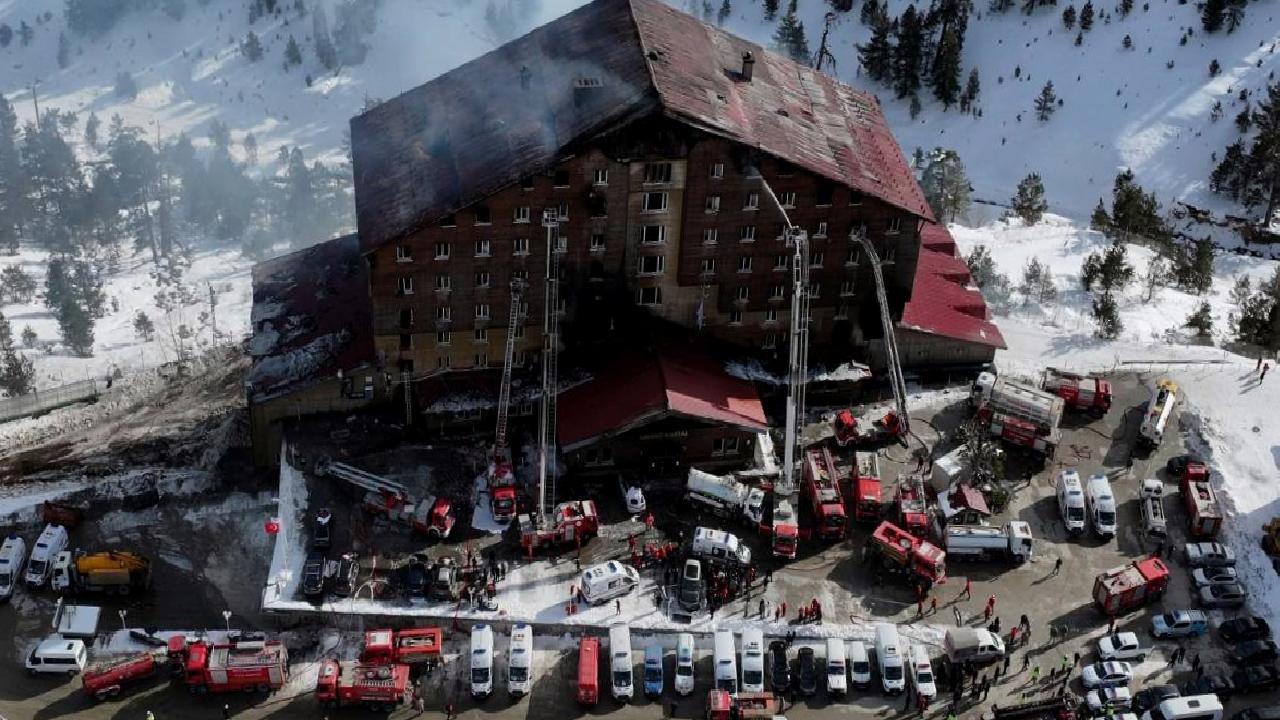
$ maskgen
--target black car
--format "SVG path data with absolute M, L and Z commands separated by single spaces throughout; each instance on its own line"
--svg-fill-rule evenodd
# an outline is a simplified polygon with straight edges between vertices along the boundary
M 1187 696 L 1210 694 L 1218 695 L 1222 701 L 1228 700 L 1236 690 L 1231 678 L 1224 674 L 1213 672 L 1207 672 L 1202 676 L 1187 683 L 1182 687 L 1182 695 Z
M 1233 648 L 1232 655 L 1232 661 L 1237 664 L 1247 665 L 1252 664 L 1259 664 L 1272 662 L 1280 658 L 1280 653 L 1275 642 L 1270 640 L 1254 640 L 1240 643 Z
M 695 611 L 701 608 L 705 600 L 705 582 L 702 563 L 696 559 L 687 559 L 679 583 L 677 596 L 680 606 L 689 611 Z
M 798 653 L 798 677 L 799 691 L 806 696 L 811 696 L 817 693 L 817 672 L 815 654 L 812 648 L 805 647 L 800 649 Z
M 1166 469 L 1167 473 L 1176 478 L 1181 478 L 1187 465 L 1191 463 L 1204 463 L 1197 455 L 1178 455 L 1170 458 L 1166 464 Z
M 305 596 L 313 597 L 323 595 L 324 591 L 324 572 L 326 560 L 325 555 L 321 552 L 313 551 L 308 556 L 304 564 L 302 582 L 302 591 Z
M 1140 714 L 1155 707 L 1165 700 L 1181 696 L 1176 686 L 1168 684 L 1147 687 L 1133 694 L 1131 706 L 1134 712 Z
M 1231 716 L 1230 720 L 1280 720 L 1280 706 L 1261 706 L 1263 707 L 1249 708 L 1241 711 Z
M 1237 693 L 1247 693 L 1267 691 L 1273 690 L 1280 686 L 1280 670 L 1271 665 L 1251 665 L 1237 670 L 1232 676 L 1232 682 Z
M 317 513 L 314 519 L 312 530 L 312 545 L 313 549 L 327 549 L 331 547 L 332 541 L 332 527 L 333 517 L 328 509 L 321 509 Z
M 785 643 L 781 641 L 774 641 L 769 645 L 770 665 L 770 680 L 773 693 L 784 693 L 788 691 L 791 682 L 789 661 L 787 657 L 787 648 Z
M 1262 618 L 1254 616 L 1236 618 L 1226 621 L 1219 626 L 1219 631 L 1223 639 L 1229 643 L 1235 643 L 1253 640 L 1269 639 L 1271 635 L 1269 624 Z
M 427 576 L 427 566 L 420 560 L 414 558 L 410 562 L 405 572 L 404 581 L 405 585 L 405 589 L 410 598 L 426 598 L 428 577 Z
M 333 594 L 342 597 L 350 597 L 359 586 L 359 578 L 360 566 L 357 556 L 349 553 L 342 556 L 338 563 L 333 583 Z

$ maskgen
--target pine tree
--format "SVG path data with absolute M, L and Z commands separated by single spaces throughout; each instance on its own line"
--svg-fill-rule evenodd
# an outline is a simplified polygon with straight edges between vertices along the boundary
M 1076 22 L 1077 14 L 1075 6 L 1073 4 L 1067 6 L 1062 13 L 1062 20 L 1065 27 L 1068 31 L 1072 30 L 1074 27 Z
M 793 60 L 800 63 L 808 63 L 810 55 L 803 24 L 796 17 L 793 13 L 787 13 L 781 20 L 773 38 L 775 47 Z
M 1014 0 L 991 0 L 989 7 L 990 11 L 994 13 L 999 14 L 1006 12 L 1016 4 Z
M 1134 175 L 1130 169 L 1117 174 L 1113 187 L 1112 210 L 1108 235 L 1124 241 L 1141 239 L 1160 248 L 1168 246 L 1171 241 L 1171 235 L 1168 227 L 1159 213 L 1159 205 L 1154 194 L 1145 192 L 1141 186 L 1136 183 Z
M 1245 4 L 1246 0 L 1228 0 L 1226 12 L 1226 26 L 1228 34 L 1233 33 L 1239 26 L 1242 23 L 1245 12 Z
M 872 25 L 872 35 L 868 42 L 858 47 L 860 62 L 869 77 L 875 82 L 887 82 L 893 79 L 893 48 L 890 38 L 892 24 L 888 16 L 882 13 L 875 18 Z
M 909 105 L 909 116 L 912 120 L 916 120 L 922 112 L 922 105 L 917 94 L 912 94 Z
M 1256 106 L 1247 122 L 1253 133 L 1252 137 L 1231 144 L 1210 179 L 1212 187 L 1219 192 L 1225 192 L 1249 208 L 1260 206 L 1264 208 L 1262 216 L 1270 218 L 1280 204 L 1280 83 L 1268 87 L 1265 95 Z
M 1202 295 L 1212 287 L 1213 277 L 1214 249 L 1212 241 L 1205 239 L 1194 241 L 1189 252 L 1180 253 L 1176 270 L 1176 275 L 1179 285 L 1192 292 Z
M 924 35 L 921 20 L 913 4 L 908 6 L 897 22 L 897 45 L 894 51 L 894 71 L 895 91 L 898 98 L 904 98 L 910 95 L 914 95 L 921 85 L 921 72 Z
M 1018 183 L 1016 193 L 1010 204 L 1015 214 L 1022 218 L 1026 225 L 1033 225 L 1039 222 L 1048 206 L 1045 197 L 1045 190 L 1040 176 L 1036 173 L 1031 173 Z
M 1044 304 L 1056 301 L 1058 292 L 1056 284 L 1050 267 L 1045 265 L 1042 270 L 1039 285 L 1035 292 L 1039 303 Z
M 64 69 L 68 67 L 70 60 L 70 44 L 68 39 L 64 33 L 60 33 L 59 36 L 57 54 L 57 61 L 59 68 Z
M 245 57 L 252 63 L 258 62 L 262 57 L 264 52 L 260 41 L 258 37 L 254 32 L 250 31 L 240 46 L 241 54 Z
M 1030 301 L 1034 297 L 1038 295 L 1044 271 L 1044 267 L 1037 258 L 1032 257 L 1023 268 L 1022 281 L 1017 289 L 1023 294 L 1026 301 Z
M 145 342 L 151 342 L 154 336 L 155 330 L 154 324 L 144 311 L 138 310 L 133 321 L 133 327 L 138 338 Z
M 1201 17 L 1202 26 L 1205 31 L 1211 33 L 1220 30 L 1223 26 L 1225 20 L 1226 12 L 1227 0 L 1206 0 L 1202 8 Z
M 1100 296 L 1094 299 L 1092 306 L 1092 315 L 1097 326 L 1095 332 L 1098 337 L 1104 339 L 1116 339 L 1124 328 L 1118 314 L 1118 308 L 1114 298 L 1110 292 L 1105 292 Z
M 7 48 L 12 41 L 13 35 L 14 34 L 12 28 L 6 23 L 0 23 L 0 49 Z
M 6 391 L 10 396 L 25 395 L 33 389 L 34 377 L 33 363 L 18 351 L 14 343 L 11 326 L 4 315 L 0 312 L 0 389 Z
M 1133 6 L 1133 0 L 1120 0 L 1117 9 L 1119 16 L 1123 19 L 1127 17 L 1132 12 Z
M 26 194 L 28 186 L 28 180 L 18 148 L 18 121 L 15 111 L 4 95 L 0 92 L 0 253 L 16 253 L 19 248 L 19 231 L 23 226 L 28 204 Z
M 1189 316 L 1184 324 L 1187 327 L 1195 331 L 1198 338 L 1204 339 L 1212 337 L 1213 325 L 1212 313 L 1208 301 L 1202 301 L 1197 307 L 1195 311 Z
M 1153 254 L 1149 262 L 1147 270 L 1142 279 L 1143 295 L 1144 302 L 1151 302 L 1157 288 L 1168 283 L 1170 274 L 1168 261 L 1159 254 Z
M 322 66 L 327 70 L 331 70 L 337 66 L 337 56 L 336 49 L 331 38 L 329 24 L 325 10 L 324 3 L 317 3 L 313 13 L 313 27 L 312 36 L 317 58 Z
M 27 349 L 35 349 L 38 343 L 38 336 L 35 330 L 29 325 L 25 326 L 21 335 L 23 347 Z
M 1123 38 L 1122 43 L 1123 48 L 1127 50 L 1132 49 L 1132 39 L 1130 35 L 1126 34 Z
M 934 149 L 921 171 L 920 184 L 926 199 L 937 218 L 942 222 L 951 222 L 968 210 L 970 203 L 970 183 L 959 155 L 953 150 L 939 148 Z
M 289 35 L 288 41 L 285 52 L 285 57 L 284 66 L 286 70 L 295 65 L 300 65 L 302 62 L 302 57 L 300 49 L 293 35 Z
M 779 8 L 779 0 L 764 0 L 764 16 L 766 21 L 772 23 L 776 18 Z
M 1038 121 L 1044 122 L 1048 120 L 1056 109 L 1057 96 L 1054 92 L 1052 81 L 1048 81 L 1043 87 L 1041 92 L 1035 103 L 1035 110 Z
M 99 139 L 100 120 L 95 112 L 91 112 L 85 123 L 84 134 L 85 143 L 92 149 L 97 150 Z
M 1087 32 L 1092 28 L 1095 12 L 1091 0 L 1087 0 L 1082 7 L 1079 19 L 1080 27 L 1081 31 Z
M 717 24 L 721 26 L 731 17 L 732 9 L 730 0 L 723 0 L 717 14 Z
M 947 109 L 958 101 L 960 97 L 961 47 L 957 29 L 949 26 L 942 35 L 931 71 L 934 96 Z
M 259 156 L 258 154 L 259 150 L 258 142 L 253 132 L 247 132 L 242 142 L 242 145 L 246 155 L 247 163 L 251 166 L 255 166 L 258 164 Z
M 1251 124 L 1251 111 L 1249 102 L 1245 102 L 1240 113 L 1235 118 L 1234 123 L 1241 134 L 1247 133 Z
M 1082 45 L 1083 41 L 1083 31 L 1077 32 L 1074 42 L 1074 45 L 1078 47 Z
M 24 21 L 20 22 L 18 33 L 19 34 L 20 42 L 23 47 L 29 46 L 34 36 L 34 29 Z
M 35 280 L 18 265 L 12 265 L 4 268 L 0 273 L 0 305 L 14 303 L 27 303 L 31 301 L 35 294 L 37 287 Z
M 860 21 L 864 26 L 871 27 L 876 20 L 887 13 L 877 0 L 864 0 L 859 17 Z
M 975 67 L 970 70 L 966 87 L 961 100 L 962 109 L 968 111 L 974 108 L 978 101 L 981 89 L 978 69 Z
M 57 310 L 57 315 L 62 341 L 69 348 L 79 357 L 91 357 L 94 340 L 94 322 L 91 316 L 72 298 L 66 298 Z
M 1209 74 L 1210 78 L 1215 77 L 1219 74 L 1221 67 L 1217 59 L 1216 58 L 1211 60 L 1209 67 Z

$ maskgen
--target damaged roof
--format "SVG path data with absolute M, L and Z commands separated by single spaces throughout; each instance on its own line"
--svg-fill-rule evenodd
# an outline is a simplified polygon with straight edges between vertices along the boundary
M 646 424 L 670 413 L 756 431 L 767 430 L 767 421 L 754 383 L 730 375 L 712 357 L 694 348 L 667 345 L 654 352 L 624 352 L 611 364 L 595 373 L 592 380 L 559 395 L 557 433 L 562 450 L 569 451 L 608 435 L 616 435 Z
M 375 354 L 372 332 L 372 313 L 367 288 L 367 270 L 356 234 L 350 234 L 254 265 L 253 272 L 253 307 L 251 317 L 253 332 L 247 346 L 254 363 L 248 377 L 253 400 L 266 400 L 331 375 L 374 362 Z
M 956 253 L 954 241 L 945 227 L 927 222 L 921 232 L 921 245 L 911 298 L 904 308 L 898 327 L 1003 349 L 1007 347 L 999 328 L 990 320 L 985 301 L 973 281 L 967 265 Z
M 362 247 L 366 251 L 436 221 L 530 175 L 547 171 L 577 144 L 659 111 L 694 128 L 744 144 L 929 220 L 933 216 L 873 97 L 667 6 L 660 0 L 597 0 L 352 119 L 351 128 L 356 207 Z M 742 55 L 749 50 L 756 60 L 753 80 L 741 78 Z

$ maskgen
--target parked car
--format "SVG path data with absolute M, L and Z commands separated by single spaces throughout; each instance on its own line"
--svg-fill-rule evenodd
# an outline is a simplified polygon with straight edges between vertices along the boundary
M 342 597 L 350 597 L 359 586 L 360 565 L 356 554 L 349 553 L 343 555 L 338 563 L 333 583 L 333 594 Z
M 1271 665 L 1252 665 L 1241 668 L 1231 675 L 1231 680 L 1237 693 L 1249 693 L 1275 690 L 1280 684 L 1280 670 Z
M 1230 720 L 1280 720 L 1280 706 L 1273 705 L 1245 709 L 1231 716 Z
M 702 607 L 705 594 L 705 582 L 703 578 L 701 561 L 694 559 L 688 559 L 685 564 L 681 577 L 678 589 L 678 602 L 684 609 L 692 611 Z
M 427 565 L 416 555 L 410 561 L 404 575 L 405 590 L 411 599 L 426 599 L 428 579 Z
M 1127 686 L 1133 677 L 1132 665 L 1127 662 L 1110 661 L 1108 662 L 1097 662 L 1084 667 L 1082 671 L 1082 680 L 1084 687 L 1088 689 Z
M 1247 591 L 1240 584 L 1214 585 L 1199 588 L 1199 601 L 1204 607 L 1227 608 L 1235 608 L 1243 606 L 1247 599 Z
M 811 696 L 816 694 L 818 685 L 815 653 L 812 648 L 805 647 L 798 650 L 798 683 L 800 693 L 805 696 Z
M 1222 585 L 1238 583 L 1235 567 L 1220 567 L 1218 568 L 1198 568 L 1192 571 L 1192 582 L 1196 588 L 1212 585 Z
M 1254 640 L 1241 643 L 1233 647 L 1232 661 L 1237 664 L 1256 664 L 1273 662 L 1280 658 L 1280 649 L 1274 641 L 1268 640 Z
M 1169 683 L 1145 688 L 1134 694 L 1131 707 L 1135 712 L 1142 713 L 1155 707 L 1165 700 L 1181 696 L 1177 687 Z
M 1207 672 L 1203 675 L 1185 684 L 1182 688 L 1182 695 L 1187 696 L 1213 694 L 1218 696 L 1221 701 L 1227 701 L 1235 691 L 1234 683 L 1231 678 L 1221 672 Z
M 303 565 L 302 589 L 304 596 L 313 597 L 324 595 L 324 574 L 326 559 L 323 553 L 318 551 L 313 551 L 307 557 Z
M 1251 640 L 1271 638 L 1271 631 L 1266 620 L 1256 616 L 1247 616 L 1227 620 L 1218 627 L 1219 633 L 1226 642 L 1233 643 Z
M 784 693 L 789 689 L 791 680 L 790 673 L 790 665 L 787 655 L 787 647 L 784 641 L 774 641 L 769 645 L 770 663 L 770 679 L 772 691 L 776 693 Z
M 1185 547 L 1185 556 L 1189 567 L 1230 567 L 1235 565 L 1236 559 L 1234 551 L 1222 543 L 1210 542 L 1203 543 L 1188 543 Z
M 1122 632 L 1102 637 L 1098 643 L 1098 655 L 1103 660 L 1135 660 L 1142 663 L 1151 648 L 1141 646 L 1136 632 Z
M 1203 464 L 1203 461 L 1198 456 L 1190 454 L 1186 454 L 1172 457 L 1166 462 L 1166 472 L 1175 478 L 1180 479 L 1184 473 L 1188 464 L 1195 463 Z
M 1126 710 L 1132 705 L 1132 695 L 1128 687 L 1111 687 L 1099 688 L 1089 691 L 1086 696 L 1086 702 L 1091 711 L 1097 714 L 1109 709 L 1114 710 Z
M 1152 618 L 1152 636 L 1159 638 L 1197 636 L 1205 633 L 1209 626 L 1206 615 L 1200 610 L 1179 610 L 1163 613 Z
M 318 511 L 314 519 L 312 530 L 312 547 L 315 549 L 329 549 L 332 543 L 332 529 L 333 517 L 331 513 L 326 507 Z

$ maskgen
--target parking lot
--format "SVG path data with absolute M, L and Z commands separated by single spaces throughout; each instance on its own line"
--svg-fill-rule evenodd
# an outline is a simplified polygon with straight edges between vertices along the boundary
M 1187 522 L 1175 485 L 1163 474 L 1166 459 L 1182 452 L 1182 439 L 1173 431 L 1150 457 L 1130 455 L 1153 376 L 1130 375 L 1114 378 L 1115 402 L 1110 414 L 1098 421 L 1069 416 L 1055 460 L 1015 488 L 1008 511 L 990 519 L 996 525 L 1015 518 L 1031 524 L 1036 557 L 1024 565 L 949 562 L 948 581 L 935 587 L 920 618 L 913 589 L 888 581 L 880 585 L 859 559 L 869 529 L 856 527 L 846 541 L 830 545 L 803 542 L 799 559 L 786 565 L 764 559 L 749 601 L 726 604 L 714 617 L 700 617 L 688 629 L 699 634 L 702 655 L 709 653 L 709 630 L 722 626 L 737 628 L 759 623 L 758 602 L 789 606 L 787 622 L 766 625 L 771 636 L 795 630 L 798 643 L 813 643 L 827 634 L 869 640 L 870 622 L 898 622 L 904 635 L 927 644 L 936 659 L 941 630 L 957 621 L 981 628 L 985 601 L 992 594 L 1004 633 L 1025 613 L 1032 624 L 1031 642 L 1014 650 L 1009 675 L 1000 677 L 984 702 L 965 701 L 965 713 L 1058 691 L 1062 675 L 1050 680 L 1049 672 L 1079 651 L 1087 662 L 1108 621 L 1091 604 L 1092 581 L 1099 572 L 1131 561 L 1158 549 L 1139 529 L 1139 488 L 1144 477 L 1164 478 L 1171 548 L 1181 548 Z M 290 620 L 258 615 L 252 599 L 262 584 L 271 550 L 260 534 L 262 505 L 228 516 L 218 529 L 194 528 L 189 542 L 153 537 L 173 560 L 161 565 L 152 597 L 129 605 L 128 624 L 135 627 L 219 627 L 223 606 L 232 607 L 237 625 L 270 629 Z M 76 692 L 78 681 L 27 679 L 20 669 L 21 650 L 43 634 L 53 606 L 47 593 L 37 600 L 22 598 L 0 610 L 0 637 L 13 637 L 0 660 L 0 712 L 6 719 L 59 717 L 141 717 L 150 709 L 161 719 L 182 714 L 217 718 L 223 698 L 191 698 L 179 688 L 142 688 L 117 701 L 95 706 Z M 539 639 L 539 678 L 530 697 L 514 704 L 501 693 L 482 704 L 473 703 L 464 689 L 466 671 L 453 661 L 423 680 L 427 709 L 438 711 L 451 702 L 463 716 L 534 717 L 603 714 L 652 718 L 663 713 L 656 703 L 639 699 L 619 708 L 604 696 L 596 707 L 583 710 L 572 699 L 577 665 L 572 636 Z M 317 498 L 341 513 L 334 549 L 379 547 L 390 558 L 423 549 L 434 555 L 495 552 L 525 572 L 522 582 L 553 583 L 555 600 L 523 598 L 515 586 L 499 587 L 497 599 L 511 614 L 536 599 L 538 619 L 565 630 L 562 605 L 577 568 L 571 563 L 523 566 L 511 542 L 465 530 L 454 542 L 442 545 L 385 540 L 347 515 L 346 495 Z M 1055 473 L 1072 466 L 1082 475 L 1114 470 L 1120 529 L 1115 539 L 1105 542 L 1091 533 L 1071 540 L 1064 531 L 1054 494 Z M 302 670 L 288 688 L 265 702 L 239 696 L 229 699 L 237 717 L 319 717 L 304 673 L 322 649 L 303 643 L 292 654 Z M 1188 660 L 1172 668 L 1168 658 L 1179 645 L 1162 641 L 1138 668 L 1133 687 L 1194 677 L 1192 658 L 1211 668 L 1223 661 L 1227 647 L 1212 634 L 1183 642 Z M 829 704 L 822 694 L 785 710 L 791 720 L 837 713 L 885 715 L 906 714 L 903 698 L 885 699 L 877 692 L 855 693 Z M 1146 643 L 1151 614 L 1164 609 L 1192 608 L 1188 568 L 1173 553 L 1169 591 L 1158 605 L 1120 617 L 1116 629 L 1137 631 Z M 652 631 L 673 642 L 649 597 L 634 597 L 618 619 L 610 607 L 592 609 L 581 619 L 597 626 L 622 618 L 638 634 Z M 950 433 L 962 418 L 963 390 L 939 397 L 938 404 L 912 416 L 918 432 L 930 443 Z M 658 490 L 650 495 L 658 530 L 672 536 L 700 521 L 677 498 Z M 709 659 L 702 657 L 696 691 L 676 706 L 679 717 L 699 717 L 710 680 Z M 882 452 L 882 477 L 890 479 L 911 459 L 905 450 L 895 447 Z M 619 517 L 621 492 L 603 485 L 592 492 L 608 518 Z M 823 624 L 798 624 L 794 608 L 819 598 L 824 610 Z M 1228 711 L 1276 700 L 1273 692 L 1230 701 Z M 452 616 L 426 607 L 418 624 L 452 624 Z M 1011 453 L 1006 466 L 1011 477 L 1024 478 L 1022 459 Z M 85 544 L 113 535 L 91 525 L 82 529 Z M 359 621 L 331 618 L 319 624 L 358 631 Z M 155 527 L 180 522 L 186 515 L 166 509 Z M 206 569 L 208 559 L 235 557 L 213 574 Z M 404 460 L 391 455 L 369 469 L 383 471 Z M 1209 611 L 1212 624 L 1245 611 Z M 752 537 L 756 558 L 768 558 L 767 545 Z M 462 652 L 465 633 L 457 633 L 447 651 Z M 930 714 L 946 714 L 943 689 Z M 146 530 L 125 530 L 122 536 L 147 541 Z M 973 581 L 972 598 L 958 600 L 967 580 Z M 463 467 L 451 482 L 464 482 L 473 468 Z M 1050 627 L 1061 629 L 1064 640 L 1050 643 Z M 240 553 L 218 552 L 220 544 L 243 547 Z M 107 602 L 104 617 L 114 621 L 115 605 Z M 1078 667 L 1069 687 L 1079 694 Z M 1035 667 L 1040 667 L 1040 681 L 1029 682 Z M 939 612 L 929 613 L 929 601 L 936 598 Z M 504 614 L 487 616 L 501 626 Z M 935 446 L 935 457 L 950 448 Z M 414 715 L 406 707 L 396 717 Z

